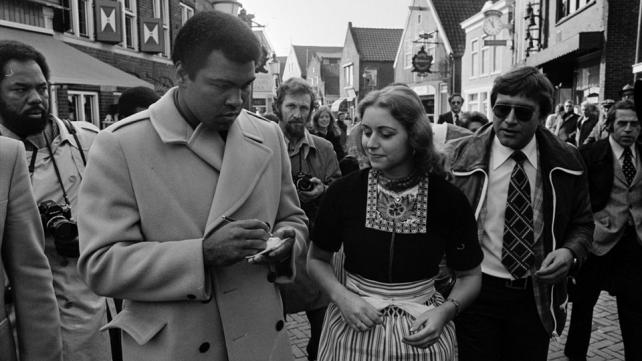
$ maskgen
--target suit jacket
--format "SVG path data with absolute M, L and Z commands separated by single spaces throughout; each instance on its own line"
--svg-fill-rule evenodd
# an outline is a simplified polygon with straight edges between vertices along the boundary
M 574 144 L 575 135 L 577 128 L 577 122 L 579 118 L 579 115 L 574 113 L 568 114 L 566 113 L 561 116 L 562 120 L 559 123 L 555 133 L 562 141 L 567 141 Z
M 642 154 L 642 145 L 636 144 L 638 155 L 636 167 L 638 171 L 631 184 L 628 188 L 614 193 L 616 178 L 620 178 L 620 184 L 624 187 L 624 176 L 622 172 L 616 174 L 614 170 L 614 155 L 608 137 L 580 148 L 580 152 L 588 169 L 588 180 L 591 203 L 591 207 L 594 214 L 595 228 L 593 244 L 593 253 L 601 255 L 609 251 L 619 240 L 622 235 L 628 218 L 625 213 L 632 212 L 634 225 L 639 239 L 642 239 L 642 171 L 639 158 Z
M 0 361 L 17 361 L 12 328 L 6 313 L 5 296 L 5 286 L 7 282 L 12 285 L 14 291 L 11 301 L 14 303 L 20 360 L 62 360 L 62 344 L 58 308 L 53 288 L 52 274 L 44 250 L 44 235 L 38 210 L 33 195 L 26 164 L 24 146 L 18 141 L 0 136 L 0 194 Z
M 461 117 L 462 115 L 461 111 L 459 114 L 459 120 L 457 124 L 455 124 L 451 110 L 447 112 L 442 114 L 440 114 L 438 119 L 437 124 L 448 123 L 457 125 L 463 127 L 463 122 Z
M 580 146 L 584 144 L 598 122 L 599 117 L 597 116 L 589 118 L 583 116 L 577 121 L 578 127 L 576 137 L 576 146 Z
M 284 324 L 281 298 L 274 282 L 289 282 L 294 277 L 294 259 L 302 250 L 307 236 L 306 217 L 300 208 L 293 182 L 284 138 L 277 124 L 242 112 L 230 128 L 225 141 L 214 131 L 201 124 L 193 130 L 181 116 L 174 103 L 174 87 L 148 109 L 109 127 L 98 135 L 91 152 L 79 199 L 79 224 L 81 251 L 78 268 L 90 287 L 100 294 L 124 299 L 123 310 L 108 326 L 123 330 L 123 355 L 125 360 L 213 360 L 217 361 L 272 360 L 290 360 L 292 356 Z M 273 231 L 286 227 L 295 228 L 296 238 L 287 272 L 277 275 L 272 267 L 241 262 L 225 267 L 205 268 L 201 243 L 223 223 L 222 215 L 240 219 L 260 219 L 272 225 Z

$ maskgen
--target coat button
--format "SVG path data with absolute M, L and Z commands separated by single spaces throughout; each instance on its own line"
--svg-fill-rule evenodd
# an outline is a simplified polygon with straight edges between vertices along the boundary
M 210 344 L 207 342 L 203 342 L 199 347 L 199 352 L 204 353 L 208 351 L 210 347 Z
M 277 331 L 281 331 L 282 330 L 284 326 L 284 322 L 283 320 L 279 320 L 276 324 L 276 329 Z
M 270 283 L 274 283 L 276 279 L 276 273 L 271 271 L 267 273 L 267 279 Z
M 196 299 L 196 296 L 192 294 L 188 294 L 187 297 L 188 299 L 192 300 Z

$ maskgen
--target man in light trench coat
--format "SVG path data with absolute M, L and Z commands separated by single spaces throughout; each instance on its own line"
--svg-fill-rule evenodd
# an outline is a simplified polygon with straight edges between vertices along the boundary
M 291 281 L 294 276 L 294 258 L 301 251 L 307 236 L 306 216 L 299 206 L 283 136 L 277 125 L 243 110 L 242 106 L 255 77 L 255 64 L 261 54 L 260 45 L 251 30 L 236 17 L 219 12 L 202 12 L 191 18 L 181 29 L 176 38 L 172 56 L 179 83 L 148 109 L 118 122 L 99 134 L 94 144 L 81 189 L 79 220 L 81 254 L 78 267 L 86 282 L 99 294 L 124 299 L 123 310 L 105 327 L 122 329 L 123 359 L 141 361 L 207 360 L 226 361 L 269 360 L 292 360 L 279 292 L 275 283 Z M 251 261 L 246 258 L 264 249 L 271 235 L 287 240 L 281 246 Z

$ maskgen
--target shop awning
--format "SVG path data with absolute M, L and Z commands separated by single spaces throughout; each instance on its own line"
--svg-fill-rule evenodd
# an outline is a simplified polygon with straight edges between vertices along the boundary
M 332 103 L 331 107 L 331 111 L 334 112 L 339 112 L 342 106 L 348 100 L 345 98 L 339 98 Z M 344 107 L 345 109 L 345 106 Z
M 539 52 L 533 53 L 526 59 L 526 65 L 535 66 L 539 66 L 552 61 L 571 54 L 580 55 L 588 53 L 593 51 L 602 49 L 604 40 L 603 32 L 599 31 L 600 32 L 581 32 L 563 41 L 549 47 Z
M 76 84 L 100 86 L 128 87 L 145 86 L 153 89 L 153 85 L 121 70 L 111 65 L 101 61 L 55 38 L 51 35 L 4 27 L 0 27 L 0 40 L 16 40 L 31 45 L 44 55 L 50 68 L 50 83 L 55 84 Z

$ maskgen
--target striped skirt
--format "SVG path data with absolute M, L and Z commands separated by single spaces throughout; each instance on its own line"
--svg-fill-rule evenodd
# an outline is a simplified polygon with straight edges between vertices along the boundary
M 318 361 L 401 361 L 410 360 L 415 361 L 454 360 L 455 328 L 453 321 L 446 324 L 438 341 L 428 348 L 424 349 L 411 346 L 406 344 L 402 341 L 404 336 L 410 334 L 409 330 L 415 318 L 408 312 L 404 310 L 404 304 L 421 300 L 422 304 L 430 308 L 435 307 L 444 302 L 443 296 L 434 290 L 434 283 L 432 279 L 414 282 L 402 283 L 383 283 L 370 280 L 346 272 L 346 287 L 351 291 L 367 299 L 376 299 L 379 305 L 389 303 L 382 310 L 382 323 L 375 326 L 364 332 L 353 330 L 344 320 L 338 307 L 331 302 L 325 316 L 318 354 Z

